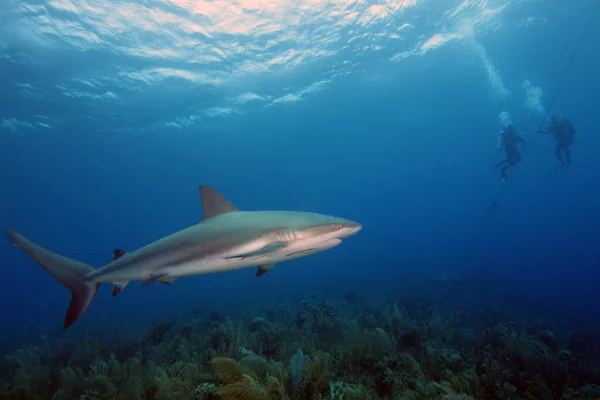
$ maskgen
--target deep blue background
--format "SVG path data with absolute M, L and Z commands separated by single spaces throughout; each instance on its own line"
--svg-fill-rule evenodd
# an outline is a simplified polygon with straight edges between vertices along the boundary
M 550 111 L 571 119 L 577 130 L 577 143 L 572 149 L 574 168 L 559 175 L 548 175 L 555 167 L 553 138 L 534 135 L 542 118 L 523 107 L 521 83 L 525 78 L 544 89 L 544 106 L 548 105 L 588 19 L 591 1 L 580 7 L 548 6 L 548 23 L 524 38 L 508 31 L 481 36 L 480 40 L 513 96 L 506 102 L 491 96 L 485 70 L 471 50 L 457 42 L 423 58 L 408 59 L 401 64 L 372 62 L 379 80 L 346 79 L 292 107 L 266 110 L 228 119 L 207 130 L 190 129 L 176 134 L 104 135 L 77 125 L 66 131 L 28 135 L 2 133 L 0 140 L 0 222 L 53 251 L 99 266 L 110 260 L 113 247 L 131 250 L 196 222 L 202 214 L 197 185 L 210 184 L 243 210 L 284 209 L 322 212 L 359 221 L 365 226 L 359 234 L 331 251 L 277 266 L 261 279 L 254 278 L 254 269 L 179 280 L 171 286 L 154 284 L 142 289 L 134 282 L 117 298 L 110 297 L 110 287 L 103 287 L 89 311 L 72 330 L 122 331 L 198 308 L 244 307 L 247 302 L 272 302 L 284 295 L 356 291 L 368 294 L 379 293 L 435 295 L 436 288 L 422 283 L 439 272 L 460 273 L 464 254 L 472 255 L 465 271 L 477 281 L 477 299 L 519 306 L 528 305 L 594 326 L 598 321 L 600 247 L 598 242 L 600 221 L 600 141 L 597 125 L 600 59 L 600 17 L 592 26 Z M 0 241 L 2 339 L 60 330 L 70 294 L 3 237 Z M 521 164 L 510 171 L 508 182 L 474 249 L 473 238 L 501 186 L 497 171 L 490 168 L 503 156 L 495 150 L 500 111 L 507 110 L 528 141 Z M 3 98 L 5 111 L 12 100 Z

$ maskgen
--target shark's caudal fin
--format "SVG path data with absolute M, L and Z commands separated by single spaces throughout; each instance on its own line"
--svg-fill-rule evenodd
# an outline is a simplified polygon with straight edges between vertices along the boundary
M 36 262 L 40 265 L 58 281 L 68 288 L 72 294 L 72 299 L 69 306 L 64 323 L 64 329 L 69 327 L 80 318 L 90 305 L 97 291 L 99 284 L 89 282 L 85 281 L 85 276 L 95 269 L 84 263 L 58 255 L 35 244 L 19 234 L 9 229 L 5 229 L 14 246 L 20 247 Z

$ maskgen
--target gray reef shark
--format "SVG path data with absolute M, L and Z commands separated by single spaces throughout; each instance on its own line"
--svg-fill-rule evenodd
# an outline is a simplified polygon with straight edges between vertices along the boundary
M 36 262 L 71 291 L 72 297 L 64 323 L 65 330 L 79 319 L 89 307 L 101 283 L 108 283 L 114 286 L 113 296 L 119 294 L 130 281 L 141 280 L 144 286 L 155 281 L 170 283 L 180 277 L 228 271 L 257 266 L 256 276 L 261 276 L 272 268 L 276 263 L 306 256 L 335 247 L 345 238 L 355 234 L 361 230 L 361 224 L 341 218 L 315 213 L 287 211 L 240 211 L 221 195 L 208 186 L 200 186 L 200 194 L 203 210 L 203 218 L 195 225 L 160 239 L 132 252 L 128 252 L 118 249 L 114 251 L 114 259 L 104 267 L 96 269 L 86 264 L 57 254 L 43 248 L 10 229 L 5 229 L 14 246 L 20 247 Z

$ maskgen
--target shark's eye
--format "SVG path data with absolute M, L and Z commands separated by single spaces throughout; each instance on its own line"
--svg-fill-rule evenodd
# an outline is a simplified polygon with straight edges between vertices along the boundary
M 344 228 L 344 224 L 337 224 L 337 228 L 339 229 L 343 229 Z

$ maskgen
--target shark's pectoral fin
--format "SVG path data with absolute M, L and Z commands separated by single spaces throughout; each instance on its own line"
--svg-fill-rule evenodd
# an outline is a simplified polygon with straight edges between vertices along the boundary
M 175 277 L 167 277 L 160 279 L 160 281 L 165 284 L 170 284 L 174 282 L 177 278 Z
M 112 293 L 112 296 L 116 296 L 122 292 L 126 286 L 127 286 L 128 282 L 112 282 L 112 284 L 114 287 L 114 289 Z
M 257 258 L 281 248 L 285 245 L 283 242 L 273 242 L 260 249 L 252 252 L 237 254 L 230 256 L 224 258 L 227 259 L 238 259 L 242 260 L 248 258 Z
M 142 287 L 144 287 L 156 281 L 163 281 L 167 279 L 167 274 L 165 273 L 161 273 L 163 274 L 155 274 L 151 275 L 143 280 L 142 281 Z
M 238 211 L 238 209 L 222 195 L 210 187 L 202 184 L 199 188 L 202 206 L 203 208 L 203 218 L 198 222 L 201 222 L 224 213 Z
M 259 277 L 263 275 L 275 266 L 275 263 L 271 264 L 270 264 L 258 266 L 256 273 L 256 276 Z

